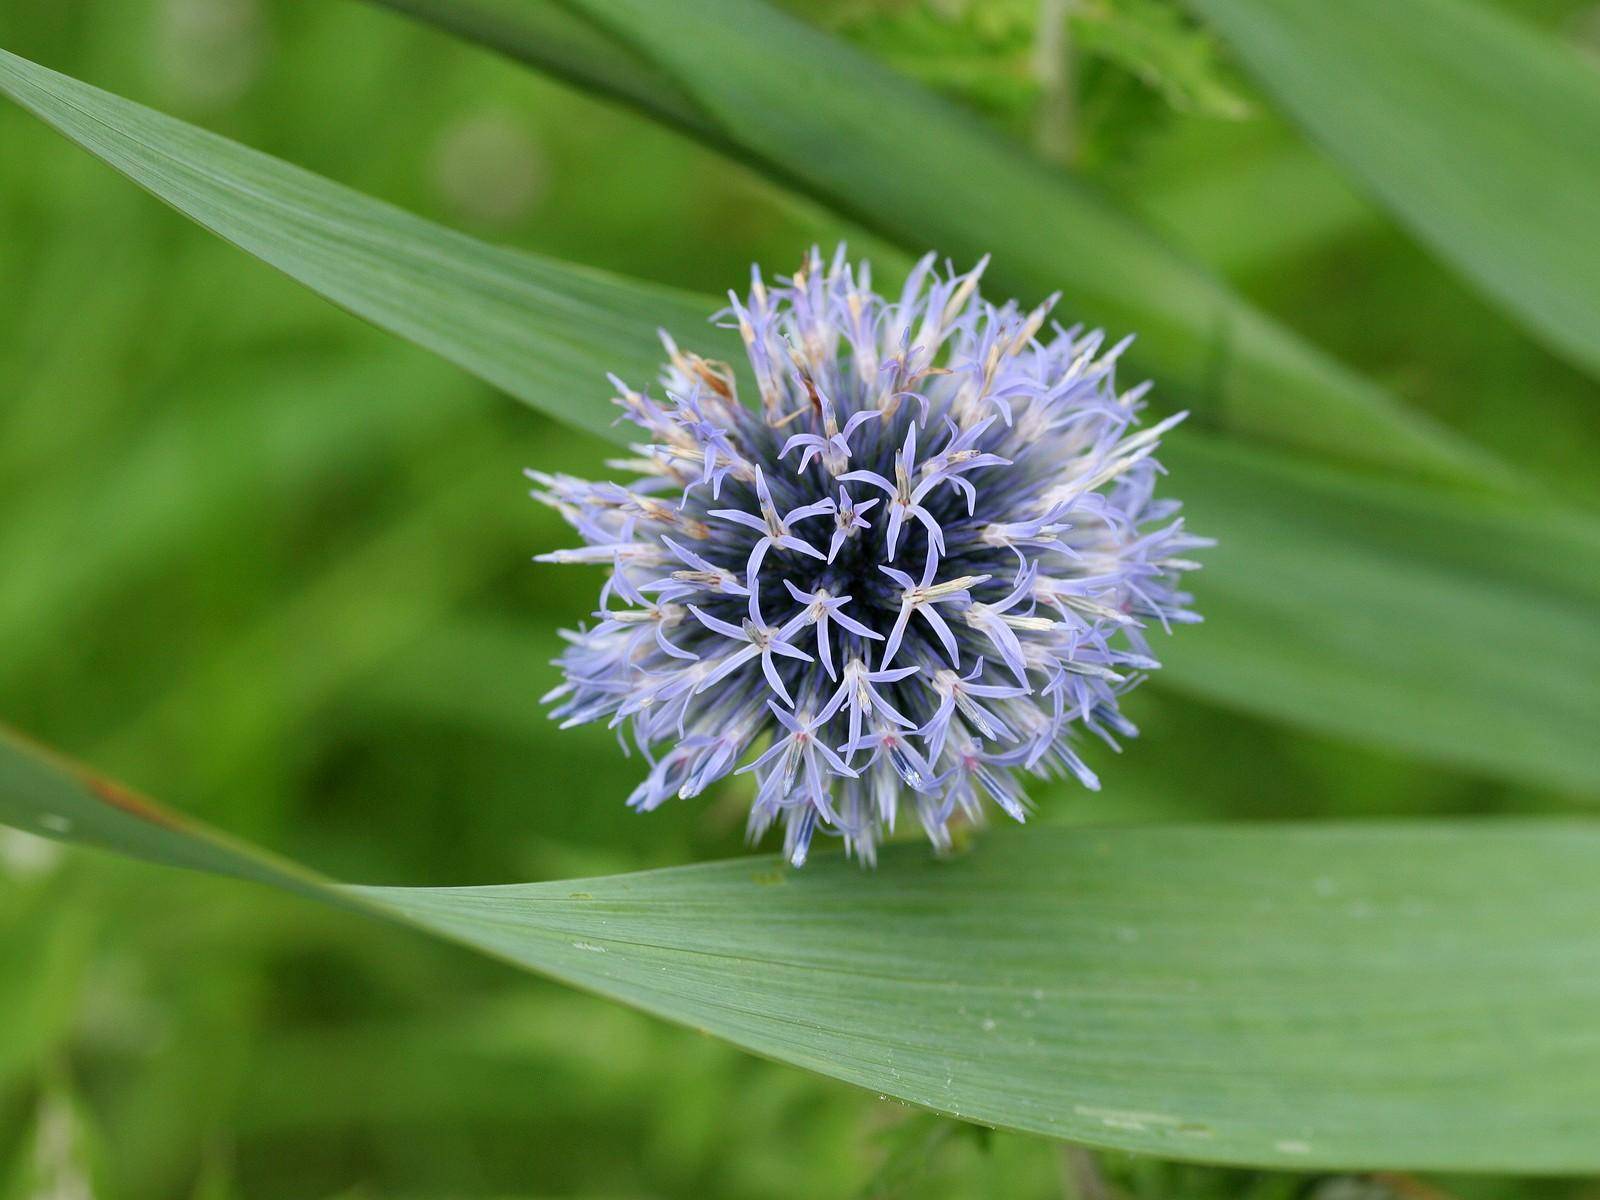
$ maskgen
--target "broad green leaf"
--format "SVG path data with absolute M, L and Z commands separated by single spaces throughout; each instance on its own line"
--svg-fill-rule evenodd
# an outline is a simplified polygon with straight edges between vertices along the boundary
M 641 382 L 653 378 L 660 356 L 654 330 L 661 326 L 730 353 L 738 341 L 704 328 L 711 305 L 683 293 L 483 243 L 229 141 L 0 51 L 0 90 L 195 221 L 374 324 L 435 352 L 515 395 L 537 394 L 544 410 L 584 429 L 606 431 L 614 412 L 594 398 L 605 369 Z
M 1531 501 L 1449 505 L 1418 485 L 1389 485 L 1348 473 L 1315 470 L 1236 440 L 1208 442 L 1195 430 L 1171 438 L 1175 495 L 1191 497 L 1195 527 L 1224 543 L 1196 588 L 1211 625 L 1162 645 L 1178 684 L 1269 717 L 1519 779 L 1600 792 L 1600 750 L 1591 732 L 1600 705 L 1600 625 L 1589 619 L 1600 574 L 1600 534 L 1593 520 L 1570 517 Z M 0 58 L 0 85 L 166 200 L 319 291 L 556 415 L 594 429 L 605 428 L 604 371 L 646 381 L 659 357 L 653 326 L 661 319 L 689 346 L 715 357 L 735 357 L 730 335 L 703 322 L 716 303 L 486 246 L 251 151 L 14 58 Z
M 1070 318 L 1139 334 L 1130 362 L 1191 400 L 1210 422 L 1248 435 L 1348 458 L 1449 476 L 1500 474 L 1488 455 L 1389 397 L 1257 311 L 1090 188 L 1033 160 L 966 113 L 853 49 L 759 0 L 563 0 L 561 7 L 587 17 L 619 48 L 647 59 L 693 101 L 718 138 L 776 179 L 812 195 L 917 253 L 931 248 L 962 262 L 993 253 L 989 279 L 1002 291 L 1033 299 L 1061 289 Z M 501 20 L 493 26 L 464 20 L 478 5 L 460 0 L 406 0 L 404 8 L 554 73 L 606 90 L 581 59 L 568 58 L 566 44 L 533 37 L 551 0 L 495 6 Z M 666 98 L 646 110 L 680 127 Z
M 1241 59 L 1301 125 L 1421 239 L 1553 349 L 1594 374 L 1600 374 L 1600 110 L 1600 74 L 1573 51 L 1474 0 L 1190 0 L 1194 8 L 1224 34 Z
M 1172 1157 L 1296 1167 L 1574 1171 L 1600 1169 L 1600 872 L 1600 828 L 1553 822 L 1016 830 L 982 836 L 962 857 L 940 862 L 919 845 L 893 845 L 875 873 L 825 854 L 800 873 L 761 857 L 605 878 L 510 886 L 434 889 L 341 887 L 221 838 L 89 773 L 0 734 L 0 821 L 162 862 L 255 879 L 388 917 L 787 1062 L 970 1121 Z

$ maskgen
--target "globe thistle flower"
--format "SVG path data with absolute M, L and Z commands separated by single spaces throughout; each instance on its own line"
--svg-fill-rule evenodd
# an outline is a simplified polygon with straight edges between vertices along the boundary
M 1109 742 L 1137 732 L 1118 710 L 1119 697 L 1156 666 L 1145 630 L 1198 620 L 1178 585 L 1189 551 L 1208 543 L 1185 532 L 1176 501 L 1154 499 L 1157 443 L 1181 415 L 1139 429 L 1145 386 L 1117 393 L 1113 369 L 1128 340 L 1104 349 L 1102 334 L 1047 324 L 1055 298 L 1031 311 L 988 303 L 977 293 L 981 270 L 939 273 L 931 255 L 918 263 L 895 300 L 872 292 L 869 267 L 848 264 L 842 251 L 826 264 L 814 249 L 795 275 L 769 286 L 753 271 L 750 293 L 719 315 L 741 332 L 758 395 L 746 405 L 729 367 L 681 350 L 666 336 L 660 399 L 613 378 L 624 417 L 643 431 L 632 458 L 612 464 L 639 477 L 624 485 L 530 471 L 542 499 L 572 523 L 586 545 L 540 556 L 541 561 L 608 565 L 594 626 L 565 635 L 564 682 L 547 696 L 564 727 L 602 719 L 636 742 L 651 768 L 627 803 L 644 812 L 740 771 L 755 775 L 751 839 L 782 822 L 786 856 L 800 866 L 818 829 L 867 862 L 907 808 L 937 848 L 949 847 L 954 815 L 981 821 L 985 799 L 1021 822 L 1030 807 L 1017 776 L 1068 773 L 1092 789 L 1100 785 L 1074 746 L 1083 731 Z

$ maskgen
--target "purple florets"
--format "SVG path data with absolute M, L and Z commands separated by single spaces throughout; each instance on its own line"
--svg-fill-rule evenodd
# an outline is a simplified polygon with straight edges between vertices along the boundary
M 932 254 L 917 264 L 896 301 L 872 293 L 869 267 L 846 264 L 842 251 L 828 264 L 813 250 L 797 274 L 770 287 L 754 272 L 750 295 L 724 310 L 745 340 L 760 409 L 739 402 L 732 369 L 667 344 L 660 401 L 613 379 L 626 417 L 645 431 L 634 458 L 612 464 L 643 476 L 625 486 L 534 472 L 537 498 L 557 508 L 588 544 L 540 560 L 610 565 L 595 627 L 569 634 L 554 715 L 568 726 L 603 718 L 630 731 L 652 766 L 628 804 L 649 811 L 674 795 L 687 799 L 731 772 L 755 772 L 751 838 L 784 821 L 786 855 L 799 866 L 820 827 L 868 862 L 905 801 L 937 847 L 948 847 L 953 814 L 981 820 L 983 795 L 1021 822 L 1029 806 L 1016 775 L 1070 772 L 1091 789 L 1099 782 L 1071 745 L 1080 727 L 1110 742 L 1137 732 L 1118 710 L 1118 697 L 1154 667 L 1144 626 L 1196 621 L 1178 584 L 1188 551 L 1210 543 L 1185 533 L 1174 500 L 1153 500 L 1158 440 L 1181 416 L 1136 430 L 1144 386 L 1117 394 L 1112 370 L 1127 340 L 1101 352 L 1102 334 L 1045 325 L 1055 298 L 1029 313 L 978 296 L 980 272 L 938 274 Z

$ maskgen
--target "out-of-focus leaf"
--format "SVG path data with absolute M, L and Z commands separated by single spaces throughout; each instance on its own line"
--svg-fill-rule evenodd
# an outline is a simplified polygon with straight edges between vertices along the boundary
M 116 590 L 166 562 L 185 545 L 262 504 L 263 495 L 293 494 L 400 447 L 436 437 L 469 408 L 476 387 L 440 363 L 385 360 L 362 359 L 274 365 L 273 371 L 224 380 L 210 378 L 173 401 L 176 411 L 148 419 L 133 440 L 118 440 L 110 461 L 94 464 L 97 485 L 86 500 L 81 478 L 54 478 L 22 495 L 0 531 L 0 558 L 12 568 L 0 576 L 0 630 L 8 649 L 0 677 L 5 680 L 104 604 Z M 251 388 L 249 402 L 219 406 L 187 404 L 194 392 L 214 393 L 229 386 Z
M 0 822 L 36 835 L 96 845 L 150 861 L 265 883 L 314 899 L 327 899 L 327 884 L 315 874 L 175 814 L 118 783 L 58 755 L 0 726 Z
M 76 1003 L 92 958 L 97 921 L 89 907 L 69 903 L 56 865 L 63 851 L 56 844 L 17 830 L 0 830 L 0 927 L 6 931 L 0 942 L 0 1095 L 24 1072 L 35 1072 L 61 1047 L 78 1015 Z
M 1191 524 L 1221 538 L 1193 582 L 1205 624 L 1159 644 L 1163 682 L 1262 716 L 1394 748 L 1429 760 L 1600 795 L 1600 623 L 1600 530 L 1593 521 L 1533 502 L 1442 495 L 1422 486 L 1354 479 L 1188 432 L 1173 438 L 1162 453 Z
M 1249 107 L 1227 82 L 1217 52 L 1218 40 L 1163 0 L 1062 0 L 1042 4 L 1037 0 L 883 0 L 864 4 L 856 0 L 835 0 L 824 4 L 787 5 L 905 74 L 1014 124 L 1023 122 L 1048 101 L 1056 77 L 1071 83 L 1075 93 L 1085 61 L 1109 63 L 1156 93 L 1171 109 L 1237 119 Z M 1047 61 L 1053 49 L 1042 29 L 1055 19 L 1068 33 L 1060 64 Z
M 1083 51 L 1113 61 L 1161 93 L 1173 107 L 1217 117 L 1240 118 L 1250 111 L 1248 103 L 1228 84 L 1219 65 L 1214 43 L 1205 31 L 1187 27 L 1178 10 L 1160 0 L 1091 0 L 1070 6 L 1074 32 Z
M 808 18 L 923 83 L 1003 119 L 1025 120 L 1044 91 L 1033 65 L 1033 46 L 1040 7 L 1029 0 L 994 0 L 981 4 L 915 0 L 910 3 L 857 3 L 852 0 L 839 0 L 833 3 L 794 5 Z
M 18 1156 L 12 1177 L 0 1189 L 0 1196 L 8 1200 L 78 1200 L 100 1194 L 105 1178 L 98 1139 L 87 1110 L 60 1071 L 50 1071 L 41 1088 L 24 1152 Z
M 1576 615 L 1600 579 L 1600 534 L 1593 523 L 1529 502 L 1492 508 L 1464 505 L 1448 523 L 1425 490 L 1313 470 L 1235 441 L 1208 455 L 1197 433 L 1174 438 L 1183 485 L 1172 490 L 1198 498 L 1196 528 L 1224 542 L 1215 587 L 1221 628 L 1176 639 L 1177 676 L 1190 686 L 1269 716 L 1515 777 L 1600 791 L 1600 756 L 1591 732 L 1597 700 L 1600 625 Z M 551 413 L 595 429 L 606 409 L 597 383 L 609 367 L 643 381 L 655 373 L 654 315 L 664 318 L 690 348 L 732 358 L 728 332 L 688 320 L 712 310 L 712 302 L 494 248 L 429 224 L 268 158 L 19 60 L 0 57 L 0 81 L 68 133 L 156 192 L 318 289 Z M 1361 519 L 1341 522 L 1325 516 L 1328 506 L 1349 506 Z
M 717 130 L 696 108 L 692 98 L 650 62 L 608 36 L 581 16 L 547 0 L 459 0 L 446 11 L 437 10 L 425 0 L 376 0 L 390 8 L 429 20 L 461 37 L 495 47 L 518 58 L 540 60 L 553 74 L 665 119 L 704 140 L 716 143 Z
M 596 396 L 595 364 L 640 382 L 653 378 L 660 355 L 653 338 L 658 327 L 720 341 L 722 351 L 738 346 L 736 337 L 717 338 L 703 328 L 710 310 L 698 297 L 479 242 L 239 145 L 0 51 L 0 90 L 197 222 L 372 323 L 425 347 L 516 395 L 537 394 L 542 409 L 593 432 L 607 430 L 614 413 Z
M 207 660 L 181 678 L 147 710 L 131 717 L 96 754 L 113 763 L 158 760 L 176 767 L 173 773 L 209 796 L 265 767 L 264 759 L 293 752 L 295 723 L 318 711 L 337 688 L 425 629 L 504 565 L 498 561 L 447 553 L 448 548 L 485 525 L 485 512 L 510 512 L 521 498 L 518 458 L 485 430 L 435 446 L 439 476 L 457 481 L 393 518 L 259 618 L 244 625 Z M 372 604 L 375 594 L 387 597 L 383 605 Z
M 1590 824 L 1516 823 L 1009 831 L 988 837 L 956 861 L 937 861 L 921 845 L 893 845 L 875 873 L 825 854 L 800 873 L 762 857 L 598 879 L 493 887 L 429 889 L 339 887 L 203 830 L 87 772 L 0 735 L 0 821 L 164 862 L 260 880 L 389 917 L 785 1061 L 966 1120 L 1171 1157 L 1303 1167 L 1409 1167 L 1572 1172 L 1600 1167 L 1600 897 L 1600 831 Z
M 1594 374 L 1600 374 L 1600 105 L 1600 75 L 1571 50 L 1472 0 L 1191 0 L 1298 122 L 1418 236 L 1555 350 Z
M 993 253 L 990 281 L 1030 299 L 1062 289 L 1065 312 L 1116 332 L 1137 331 L 1131 362 L 1192 399 L 1207 421 L 1256 437 L 1345 457 L 1459 478 L 1499 472 L 1491 457 L 1388 396 L 1266 317 L 1087 187 L 1034 161 L 962 111 L 855 50 L 758 0 L 564 0 L 564 7 L 587 16 L 619 46 L 646 58 L 689 96 L 723 141 L 762 170 L 917 252 L 931 248 L 965 262 Z M 563 45 L 507 35 L 505 27 L 475 29 L 478 40 L 542 68 L 585 83 L 586 64 L 565 58 Z M 406 0 L 405 10 L 460 30 L 463 0 Z M 668 102 L 647 109 L 673 123 Z M 529 0 L 530 15 L 550 0 Z
M 1243 159 L 1220 159 L 1214 168 L 1188 175 L 1163 188 L 1146 190 L 1138 198 L 1142 211 L 1188 246 L 1204 245 L 1208 260 L 1231 274 L 1267 274 L 1319 247 L 1373 226 L 1380 218 L 1361 198 L 1348 190 L 1323 157 L 1302 143 L 1292 143 Z M 1261 197 L 1294 195 L 1294 205 L 1265 205 Z M 1248 212 L 1250 219 L 1241 221 L 1238 214 Z

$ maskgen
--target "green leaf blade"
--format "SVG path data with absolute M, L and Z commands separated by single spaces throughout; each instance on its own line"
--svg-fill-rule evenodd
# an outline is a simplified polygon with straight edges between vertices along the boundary
M 1173 494 L 1183 496 L 1188 524 L 1220 539 L 1191 581 L 1204 624 L 1154 644 L 1164 669 L 1155 676 L 1164 685 L 1272 720 L 1394 749 L 1425 760 L 1578 793 L 1600 793 L 1600 744 L 1589 734 L 1600 711 L 1600 532 L 1595 522 L 1531 500 L 1512 502 L 1445 494 L 1399 482 L 1382 483 L 1271 456 L 1241 445 L 1182 430 L 1162 448 Z
M 1548 346 L 1591 374 L 1600 375 L 1600 156 L 1600 75 L 1567 48 L 1472 0 L 1352 0 L 1334 5 L 1311 0 L 1192 0 L 1193 7 L 1225 36 L 1237 54 L 1299 124 L 1417 236 Z
M 98 847 L 150 862 L 259 882 L 319 900 L 329 899 L 328 883 L 309 871 L 227 837 L 167 809 L 135 791 L 0 725 L 0 823 L 38 836 Z
M 1016 828 L 980 837 L 959 859 L 935 860 L 922 845 L 891 845 L 874 873 L 824 853 L 798 873 L 767 856 L 606 878 L 498 887 L 432 889 L 340 887 L 198 827 L 9 735 L 0 734 L 0 822 L 161 862 L 247 878 L 397 920 L 789 1063 L 967 1120 L 1175 1158 L 1272 1166 L 1576 1172 L 1600 1167 L 1592 1132 L 1600 1110 L 1600 833 L 1592 823 L 1508 822 L 1115 829 Z
M 580 16 L 549 0 L 457 0 L 447 9 L 438 8 L 429 0 L 374 0 L 381 5 L 439 25 L 459 37 L 497 48 L 523 61 L 535 61 L 551 73 L 661 119 L 713 145 L 720 135 L 688 96 L 650 62 L 633 53 Z
M 661 355 L 654 341 L 657 327 L 733 349 L 738 342 L 705 325 L 716 305 L 668 288 L 617 280 L 602 272 L 487 245 L 297 168 L 0 50 L 0 90 L 122 173 L 198 223 L 371 323 L 433 352 L 582 429 L 606 434 L 615 413 L 599 401 L 607 369 L 640 383 L 653 379 Z
M 1504 467 L 1493 456 L 1403 405 L 1263 315 L 1087 187 L 997 138 L 975 118 L 823 33 L 759 0 L 699 0 L 662 6 L 649 0 L 567 0 L 559 6 L 585 18 L 620 52 L 645 60 L 693 103 L 698 116 L 689 126 L 675 118 L 670 95 L 641 105 L 652 116 L 705 139 L 746 159 L 781 183 L 811 195 L 919 254 L 931 249 L 965 263 L 992 253 L 989 282 L 1030 302 L 1063 290 L 1065 316 L 1105 327 L 1114 336 L 1138 333 L 1129 361 L 1187 398 L 1211 423 L 1244 436 L 1440 478 L 1507 481 Z M 548 0 L 535 0 L 517 9 L 495 5 L 496 25 L 477 24 L 466 32 L 500 51 L 605 93 L 603 73 L 535 36 Z M 460 33 L 484 0 L 404 0 L 404 10 Z
M 1593 898 L 1556 912 L 1591 889 L 1600 838 L 1583 826 L 1439 826 L 1007 831 L 985 837 L 959 861 L 938 862 L 919 847 L 896 846 L 875 874 L 830 857 L 815 870 L 778 874 L 768 860 L 715 864 L 606 879 L 485 889 L 362 892 L 432 929 L 742 1045 L 963 1119 L 1169 1157 L 1308 1167 L 1368 1166 L 1509 1169 L 1508 1154 L 1541 1170 L 1579 1169 L 1570 1151 L 1592 1102 L 1564 1090 L 1573 1061 L 1600 1066 L 1594 1019 L 1583 1007 L 1600 998 L 1600 949 Z M 1517 868 L 1536 861 L 1537 883 Z

